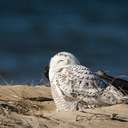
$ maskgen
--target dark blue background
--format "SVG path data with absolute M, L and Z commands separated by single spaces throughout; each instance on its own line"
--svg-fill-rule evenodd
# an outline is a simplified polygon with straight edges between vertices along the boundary
M 67 51 L 71 52 L 77 56 L 83 65 L 90 67 L 94 71 L 98 69 L 103 69 L 111 74 L 118 75 L 122 74 L 127 75 L 128 69 L 128 2 L 120 0 L 75 0 L 71 1 L 69 0 L 5 0 L 0 2 L 0 75 L 1 83 L 5 83 L 4 80 L 9 83 L 14 83 L 12 84 L 21 83 L 34 83 L 38 82 L 42 77 L 43 67 L 48 63 L 51 56 L 55 53 L 59 51 Z

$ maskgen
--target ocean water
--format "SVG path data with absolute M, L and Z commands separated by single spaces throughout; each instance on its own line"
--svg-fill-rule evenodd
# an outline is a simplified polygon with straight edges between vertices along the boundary
M 108 73 L 116 76 L 120 76 L 125 75 L 126 78 L 128 74 L 128 11 L 128 1 L 103 0 L 105 1 L 97 0 L 91 0 L 85 1 L 83 0 L 70 2 L 66 0 L 61 2 L 57 0 L 42 0 L 44 1 L 36 0 L 21 0 L 17 1 L 15 0 L 11 1 L 5 0 L 0 2 L 0 83 L 3 84 L 27 84 L 25 83 L 34 84 L 39 83 L 41 79 L 44 79 L 43 72 L 44 66 L 48 64 L 51 57 L 56 53 L 60 51 L 67 51 L 72 53 L 77 56 L 81 63 L 81 64 L 86 66 L 92 69 L 92 71 L 96 71 L 100 69 L 104 70 Z

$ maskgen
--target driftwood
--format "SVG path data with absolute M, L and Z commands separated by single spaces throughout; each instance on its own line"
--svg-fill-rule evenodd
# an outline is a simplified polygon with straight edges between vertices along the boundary
M 49 65 L 47 65 L 44 67 L 44 71 L 43 72 L 45 77 L 49 80 Z
M 111 76 L 105 73 L 104 71 L 100 70 L 96 72 L 97 75 L 102 79 L 103 79 L 111 84 L 121 91 L 122 93 L 127 94 L 128 94 L 128 81 L 117 77 Z

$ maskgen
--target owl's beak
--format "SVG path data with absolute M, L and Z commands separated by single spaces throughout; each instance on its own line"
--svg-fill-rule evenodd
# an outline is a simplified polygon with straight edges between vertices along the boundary
M 49 80 L 49 65 L 47 65 L 44 67 L 44 71 L 43 72 L 45 77 Z

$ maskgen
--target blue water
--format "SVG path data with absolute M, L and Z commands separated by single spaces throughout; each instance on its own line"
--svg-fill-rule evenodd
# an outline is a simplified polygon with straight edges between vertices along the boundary
M 84 0 L 69 2 L 71 1 L 45 0 L 42 1 L 38 0 L 21 0 L 18 1 L 14 0 L 5 0 L 0 2 L 0 67 L 0 82 L 3 84 L 7 83 L 18 84 L 33 83 L 37 83 L 43 78 L 44 78 L 42 74 L 44 65 L 48 64 L 51 56 L 52 56 L 59 51 L 67 51 L 71 52 L 77 56 L 81 62 L 81 64 L 91 68 L 94 72 L 95 70 L 102 69 L 109 73 L 117 76 L 120 75 L 128 75 L 128 1 L 103 0 L 105 1 L 96 0 L 92 0 L 84 1 Z

